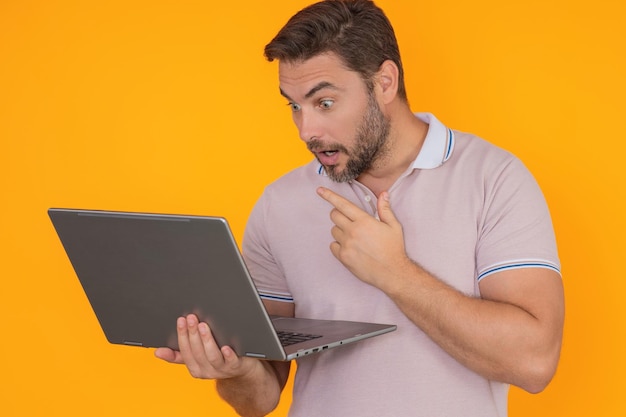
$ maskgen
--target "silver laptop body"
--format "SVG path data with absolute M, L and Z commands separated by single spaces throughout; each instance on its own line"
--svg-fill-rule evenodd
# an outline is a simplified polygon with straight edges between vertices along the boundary
M 396 330 L 396 325 L 279 317 L 270 317 L 264 307 L 242 258 L 227 221 L 221 217 L 172 215 L 52 208 L 48 213 L 70 261 L 109 343 L 134 346 L 178 348 L 175 322 L 178 317 L 193 313 L 209 325 L 218 344 L 231 346 L 239 355 L 271 360 L 290 360 Z M 299 342 L 283 346 L 278 336 L 289 332 Z

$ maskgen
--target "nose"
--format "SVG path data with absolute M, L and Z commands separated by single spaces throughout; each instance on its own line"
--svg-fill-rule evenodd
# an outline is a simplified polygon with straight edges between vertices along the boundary
M 309 142 L 313 138 L 319 137 L 322 135 L 321 128 L 322 124 L 321 124 L 318 116 L 314 110 L 306 111 L 302 108 L 298 113 L 294 115 L 294 119 L 296 126 L 298 129 L 300 138 L 305 142 Z

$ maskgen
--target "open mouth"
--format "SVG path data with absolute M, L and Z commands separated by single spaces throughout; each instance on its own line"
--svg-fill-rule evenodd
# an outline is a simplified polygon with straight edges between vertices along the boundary
M 333 166 L 339 164 L 339 158 L 341 154 L 339 150 L 321 150 L 314 153 L 316 157 L 321 164 L 325 166 Z
M 339 143 L 325 143 L 319 140 L 311 140 L 307 145 L 308 149 L 313 153 L 321 164 L 325 166 L 333 166 L 339 164 L 342 153 L 348 155 L 347 149 Z

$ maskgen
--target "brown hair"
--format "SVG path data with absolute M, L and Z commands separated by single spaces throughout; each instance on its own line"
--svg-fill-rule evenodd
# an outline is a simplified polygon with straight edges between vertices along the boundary
M 403 70 L 398 45 L 393 28 L 383 11 L 370 0 L 325 0 L 306 7 L 292 17 L 265 48 L 265 56 L 268 61 L 281 60 L 288 62 L 304 61 L 323 53 L 332 52 L 342 59 L 347 68 L 360 74 L 370 89 L 374 88 L 372 78 L 385 60 L 391 60 L 397 65 L 399 72 L 398 94 L 400 98 L 407 100 L 404 82 Z

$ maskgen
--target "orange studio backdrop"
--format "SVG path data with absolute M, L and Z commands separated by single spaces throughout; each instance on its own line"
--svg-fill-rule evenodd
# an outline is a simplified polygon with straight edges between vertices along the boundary
M 2 283 L 0 310 L 2 374 L 0 416 L 235 415 L 214 393 L 213 383 L 191 379 L 184 368 L 156 361 L 151 350 L 108 345 L 47 218 L 46 209 L 55 206 L 227 216 L 239 240 L 250 210 L 267 183 L 311 158 L 298 138 L 285 102 L 278 94 L 276 64 L 264 62 L 262 48 L 290 16 L 310 1 L 280 0 L 231 2 L 130 0 L 121 1 L 5 0 L 0 2 L 0 273 Z M 415 111 L 431 111 L 451 127 L 475 133 L 517 154 L 536 176 L 551 208 L 558 239 L 567 299 L 567 316 L 561 365 L 551 386 L 536 396 L 511 388 L 509 416 L 626 416 L 624 400 L 626 310 L 622 307 L 626 289 L 622 265 L 626 210 L 623 127 L 626 66 L 624 52 L 626 6 L 623 1 L 530 0 L 526 1 L 379 0 L 395 26 L 405 62 L 409 98 Z M 291 394 L 287 391 L 275 416 L 286 416 Z

